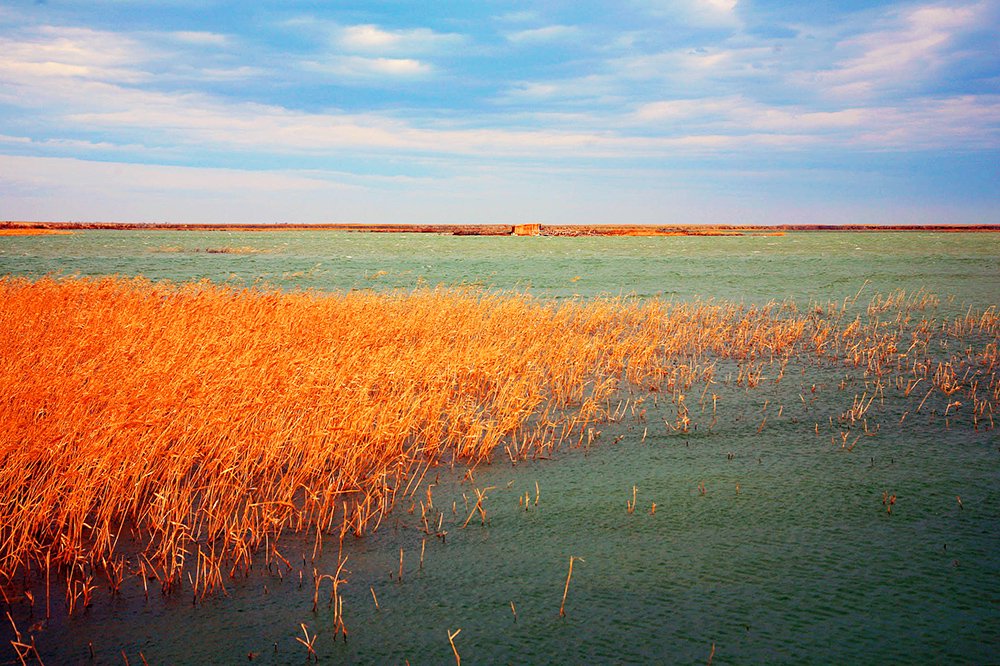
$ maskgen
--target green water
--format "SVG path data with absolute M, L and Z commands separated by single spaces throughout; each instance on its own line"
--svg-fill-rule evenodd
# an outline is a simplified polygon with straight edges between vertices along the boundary
M 300 590 L 297 573 L 312 550 L 312 538 L 285 537 L 281 546 L 294 568 L 280 576 L 259 563 L 246 579 L 226 580 L 227 594 L 196 603 L 183 592 L 166 599 L 131 577 L 118 598 L 98 589 L 93 606 L 68 619 L 56 594 L 53 618 L 31 632 L 45 663 L 90 663 L 90 643 L 99 663 L 142 663 L 221 663 L 305 663 L 300 622 L 317 635 L 320 663 L 455 663 L 447 632 L 462 629 L 454 641 L 464 663 L 706 663 L 714 644 L 713 663 L 996 663 L 1000 648 L 1000 444 L 995 430 L 975 429 L 966 417 L 945 422 L 943 402 L 915 416 L 912 402 L 889 398 L 870 413 L 882 429 L 847 452 L 827 424 L 867 387 L 860 369 L 792 364 L 784 381 L 752 390 L 720 383 L 720 423 L 709 429 L 710 415 L 691 405 L 699 429 L 682 435 L 664 427 L 670 410 L 651 408 L 645 422 L 629 412 L 590 448 L 561 450 L 554 459 L 479 467 L 471 483 L 442 469 L 433 497 L 448 535 L 444 541 L 420 532 L 419 515 L 399 506 L 375 534 L 344 543 L 348 583 L 342 589 L 349 640 L 334 639 L 326 603 L 313 615 L 309 564 Z M 421 285 L 468 284 L 528 290 L 542 298 L 627 293 L 675 299 L 838 301 L 862 293 L 924 289 L 941 297 L 940 306 L 926 316 L 943 317 L 1000 302 L 1000 256 L 995 235 L 981 234 L 796 233 L 781 237 L 697 238 L 457 238 L 444 236 L 308 233 L 85 232 L 72 236 L 0 237 L 0 274 L 137 275 L 179 281 L 198 279 L 328 290 L 411 288 Z M 9 609 L 22 632 L 45 615 L 38 591 L 33 607 L 13 600 Z M 487 488 L 487 525 L 475 519 L 462 529 L 475 489 Z M 563 619 L 558 615 L 570 556 L 582 558 L 575 563 Z M 322 574 L 336 570 L 335 546 L 315 565 Z M 899 498 L 890 516 L 881 501 L 886 490 Z M 224 247 L 260 250 L 239 255 L 204 252 Z M 404 581 L 397 581 L 400 548 L 404 551 Z M 0 660 L 17 664 L 14 652 L 0 650 Z M 637 511 L 625 511 L 637 486 Z M 526 512 L 518 502 L 527 491 L 531 501 Z
M 472 284 L 501 289 L 530 289 L 535 295 L 559 297 L 622 293 L 682 299 L 695 297 L 750 301 L 791 298 L 802 301 L 836 299 L 855 294 L 866 279 L 880 290 L 924 288 L 974 304 L 994 304 L 1000 291 L 1000 240 L 995 234 L 955 233 L 863 233 L 801 232 L 775 237 L 636 237 L 628 238 L 464 237 L 424 234 L 375 234 L 336 232 L 241 232 L 90 231 L 68 236 L 0 237 L 0 274 L 41 275 L 48 273 L 91 275 L 142 275 L 155 280 L 205 279 L 250 284 L 260 281 L 282 288 L 312 288 L 324 290 L 411 288 L 421 285 Z M 227 248 L 242 250 L 242 254 L 205 252 Z

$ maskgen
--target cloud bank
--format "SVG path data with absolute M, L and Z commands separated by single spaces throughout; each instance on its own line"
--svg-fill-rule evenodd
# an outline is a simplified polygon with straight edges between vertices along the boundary
M 538 206 L 552 223 L 578 220 L 578 192 L 587 191 L 590 212 L 676 221 L 735 222 L 734 214 L 784 222 L 817 204 L 816 217 L 866 216 L 864 203 L 888 218 L 920 210 L 949 211 L 950 221 L 999 221 L 1000 59 L 990 27 L 1000 20 L 999 2 L 907 3 L 854 12 L 828 8 L 812 17 L 797 5 L 767 11 L 733 0 L 664 0 L 624 3 L 614 17 L 585 8 L 492 15 L 471 6 L 453 15 L 384 13 L 293 15 L 276 3 L 245 19 L 193 28 L 190 9 L 165 7 L 154 28 L 136 9 L 131 20 L 101 21 L 100 10 L 5 10 L 0 21 L 0 217 L 119 219 L 140 214 L 160 220 L 195 214 L 177 209 L 177 194 L 220 202 L 200 209 L 211 215 L 247 192 L 302 195 L 296 213 L 302 221 L 329 221 L 333 209 L 355 221 L 491 221 L 518 221 Z M 730 204 L 747 174 L 754 174 L 753 200 Z M 233 209 L 238 217 L 278 208 L 257 203 Z M 843 191 L 861 172 L 879 185 Z M 387 203 L 386 189 L 409 207 Z M 39 193 L 59 193 L 59 205 Z M 474 201 L 494 201 L 477 213 Z

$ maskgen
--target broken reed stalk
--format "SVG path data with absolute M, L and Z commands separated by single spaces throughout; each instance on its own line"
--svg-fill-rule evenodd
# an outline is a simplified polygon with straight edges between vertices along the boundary
M 634 484 L 633 487 L 632 500 L 630 501 L 627 500 L 626 505 L 627 512 L 629 515 L 633 514 L 636 507 L 637 497 L 637 488 Z
M 448 639 L 453 651 L 455 658 L 456 662 L 456 666 L 460 666 L 461 662 L 461 659 L 456 647 L 453 639 L 461 632 L 461 627 L 454 632 L 448 631 Z
M 572 574 L 574 560 L 579 559 L 580 561 L 584 561 L 583 559 L 572 555 L 569 560 L 569 565 L 568 572 L 561 604 L 559 612 L 560 617 L 565 617 L 565 606 Z
M 296 640 L 307 648 L 307 660 L 314 660 L 318 662 L 318 656 L 314 648 L 315 643 L 319 633 L 316 633 L 311 638 L 304 623 L 300 623 L 300 626 L 303 632 L 305 638 L 296 637 Z
M 27 666 L 26 662 L 24 657 L 30 654 L 34 650 L 37 657 L 37 651 L 34 647 L 34 641 L 32 636 L 32 643 L 28 644 L 23 642 L 22 636 L 8 610 L 6 614 L 14 632 L 15 638 L 9 642 L 15 650 L 19 660 L 23 666 Z
M 487 498 L 486 492 L 494 489 L 496 487 L 492 486 L 481 490 L 477 489 L 474 489 L 478 499 L 469 514 L 469 515 L 461 527 L 461 529 L 465 529 L 471 520 L 472 516 L 479 512 L 483 523 L 485 526 L 486 518 L 486 512 L 482 505 Z

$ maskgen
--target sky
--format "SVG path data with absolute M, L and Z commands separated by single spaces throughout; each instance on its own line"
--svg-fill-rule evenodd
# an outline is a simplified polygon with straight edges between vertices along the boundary
M 1000 224 L 1000 0 L 937 2 L 879 2 L 867 0 L 688 0 L 409 2 L 255 2 L 88 0 L 14 1 L 0 2 L 0 220 L 250 223 L 837 224 Z

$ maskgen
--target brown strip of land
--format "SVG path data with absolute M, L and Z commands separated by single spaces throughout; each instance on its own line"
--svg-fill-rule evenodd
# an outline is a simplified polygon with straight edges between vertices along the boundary
M 871 232 L 904 231 L 966 232 L 1000 232 L 1000 224 L 954 225 L 861 225 L 855 224 L 833 225 L 583 225 L 509 224 L 429 224 L 425 225 L 395 224 L 320 223 L 316 224 L 283 223 L 265 224 L 187 224 L 169 223 L 0 221 L 0 235 L 20 235 L 34 233 L 65 233 L 80 230 L 256 231 L 293 231 L 314 230 L 383 233 L 429 233 L 465 236 L 704 236 L 782 235 L 786 232 L 807 231 Z
M 67 235 L 75 233 L 71 230 L 67 229 L 26 228 L 16 227 L 12 228 L 0 227 L 0 236 L 12 236 L 35 235 Z

